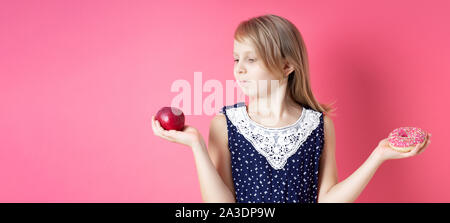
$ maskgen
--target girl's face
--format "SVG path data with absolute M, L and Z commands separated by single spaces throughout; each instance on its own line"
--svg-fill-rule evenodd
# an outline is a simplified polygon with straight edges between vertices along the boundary
M 277 78 L 265 68 L 263 61 L 257 57 L 256 49 L 251 42 L 247 41 L 243 42 L 239 42 L 236 40 L 234 40 L 234 49 L 233 53 L 234 57 L 234 75 L 239 86 L 242 90 L 245 95 L 249 96 L 253 96 L 270 95 L 271 87 L 275 82 L 279 82 Z

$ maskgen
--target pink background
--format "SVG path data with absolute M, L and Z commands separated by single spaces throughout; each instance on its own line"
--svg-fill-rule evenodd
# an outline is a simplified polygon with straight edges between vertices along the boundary
M 446 1 L 329 1 L 163 1 L 155 3 L 147 1 L 1 1 L 0 14 L 0 202 L 201 202 L 200 191 L 192 152 L 186 147 L 168 142 L 152 135 L 149 119 L 160 107 L 169 105 L 176 93 L 170 91 L 171 84 L 179 78 L 193 83 L 194 72 L 203 72 L 203 80 L 216 79 L 222 82 L 233 79 L 233 32 L 239 22 L 250 17 L 271 13 L 285 17 L 297 25 L 305 40 L 309 51 L 313 92 L 321 103 L 336 101 L 337 115 L 334 119 L 337 141 L 336 153 L 339 180 L 343 180 L 359 167 L 381 139 L 385 138 L 392 129 L 402 126 L 419 126 L 433 134 L 433 142 L 424 153 L 412 158 L 388 161 L 381 166 L 356 202 L 450 202 L 450 152 L 447 145 L 449 114 L 450 28 L 450 4 Z M 186 123 L 197 127 L 207 140 L 210 115 L 189 115 Z

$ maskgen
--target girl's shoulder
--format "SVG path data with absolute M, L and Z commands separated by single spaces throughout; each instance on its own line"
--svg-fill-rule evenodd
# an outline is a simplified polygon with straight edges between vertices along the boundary
M 227 111 L 228 110 L 232 108 L 238 108 L 246 105 L 245 104 L 244 102 L 240 102 L 230 105 L 224 105 L 219 111 L 212 119 L 211 122 L 210 127 L 217 129 L 224 130 L 226 131 L 227 125 L 227 119 L 226 115 Z
M 229 110 L 231 108 L 235 108 L 243 106 L 245 106 L 245 103 L 243 102 L 238 102 L 238 103 L 230 105 L 224 105 L 214 117 L 213 117 L 211 121 L 211 125 L 214 125 L 214 127 L 225 127 L 225 131 L 226 130 L 227 124 L 227 116 L 226 118 L 227 110 Z
M 237 102 L 237 103 L 229 105 L 226 105 L 221 108 L 219 112 L 223 114 L 226 114 L 227 111 L 236 109 L 237 108 L 245 108 L 246 106 L 245 102 Z
M 225 113 L 225 111 L 228 106 L 223 106 L 219 112 L 211 119 L 210 124 L 210 134 L 220 133 L 222 134 L 227 131 L 227 119 Z
M 222 148 L 227 148 L 228 144 L 227 122 L 227 120 L 224 114 L 222 113 L 217 113 L 212 119 L 210 122 L 209 131 L 209 145 L 215 145 L 215 147 Z M 210 148 L 211 146 L 207 147 Z
M 226 129 L 226 119 L 225 114 L 220 112 L 221 113 L 217 113 L 212 119 L 211 122 L 210 127 L 225 127 Z

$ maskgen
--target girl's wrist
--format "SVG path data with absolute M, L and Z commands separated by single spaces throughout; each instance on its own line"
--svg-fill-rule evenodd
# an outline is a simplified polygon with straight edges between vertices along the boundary
M 381 153 L 379 148 L 377 147 L 372 153 L 371 155 L 373 158 L 374 159 L 381 164 L 382 163 L 387 160 L 384 158 L 382 153 Z
M 192 150 L 193 149 L 196 149 L 204 147 L 206 147 L 206 145 L 203 139 L 203 138 L 200 137 L 199 139 L 192 142 L 190 146 Z

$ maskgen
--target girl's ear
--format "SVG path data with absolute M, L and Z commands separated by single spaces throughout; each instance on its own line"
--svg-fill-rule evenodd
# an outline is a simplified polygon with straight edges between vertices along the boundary
M 284 73 L 284 74 L 286 77 L 294 71 L 294 67 L 288 63 L 286 61 L 284 68 L 283 67 Z

